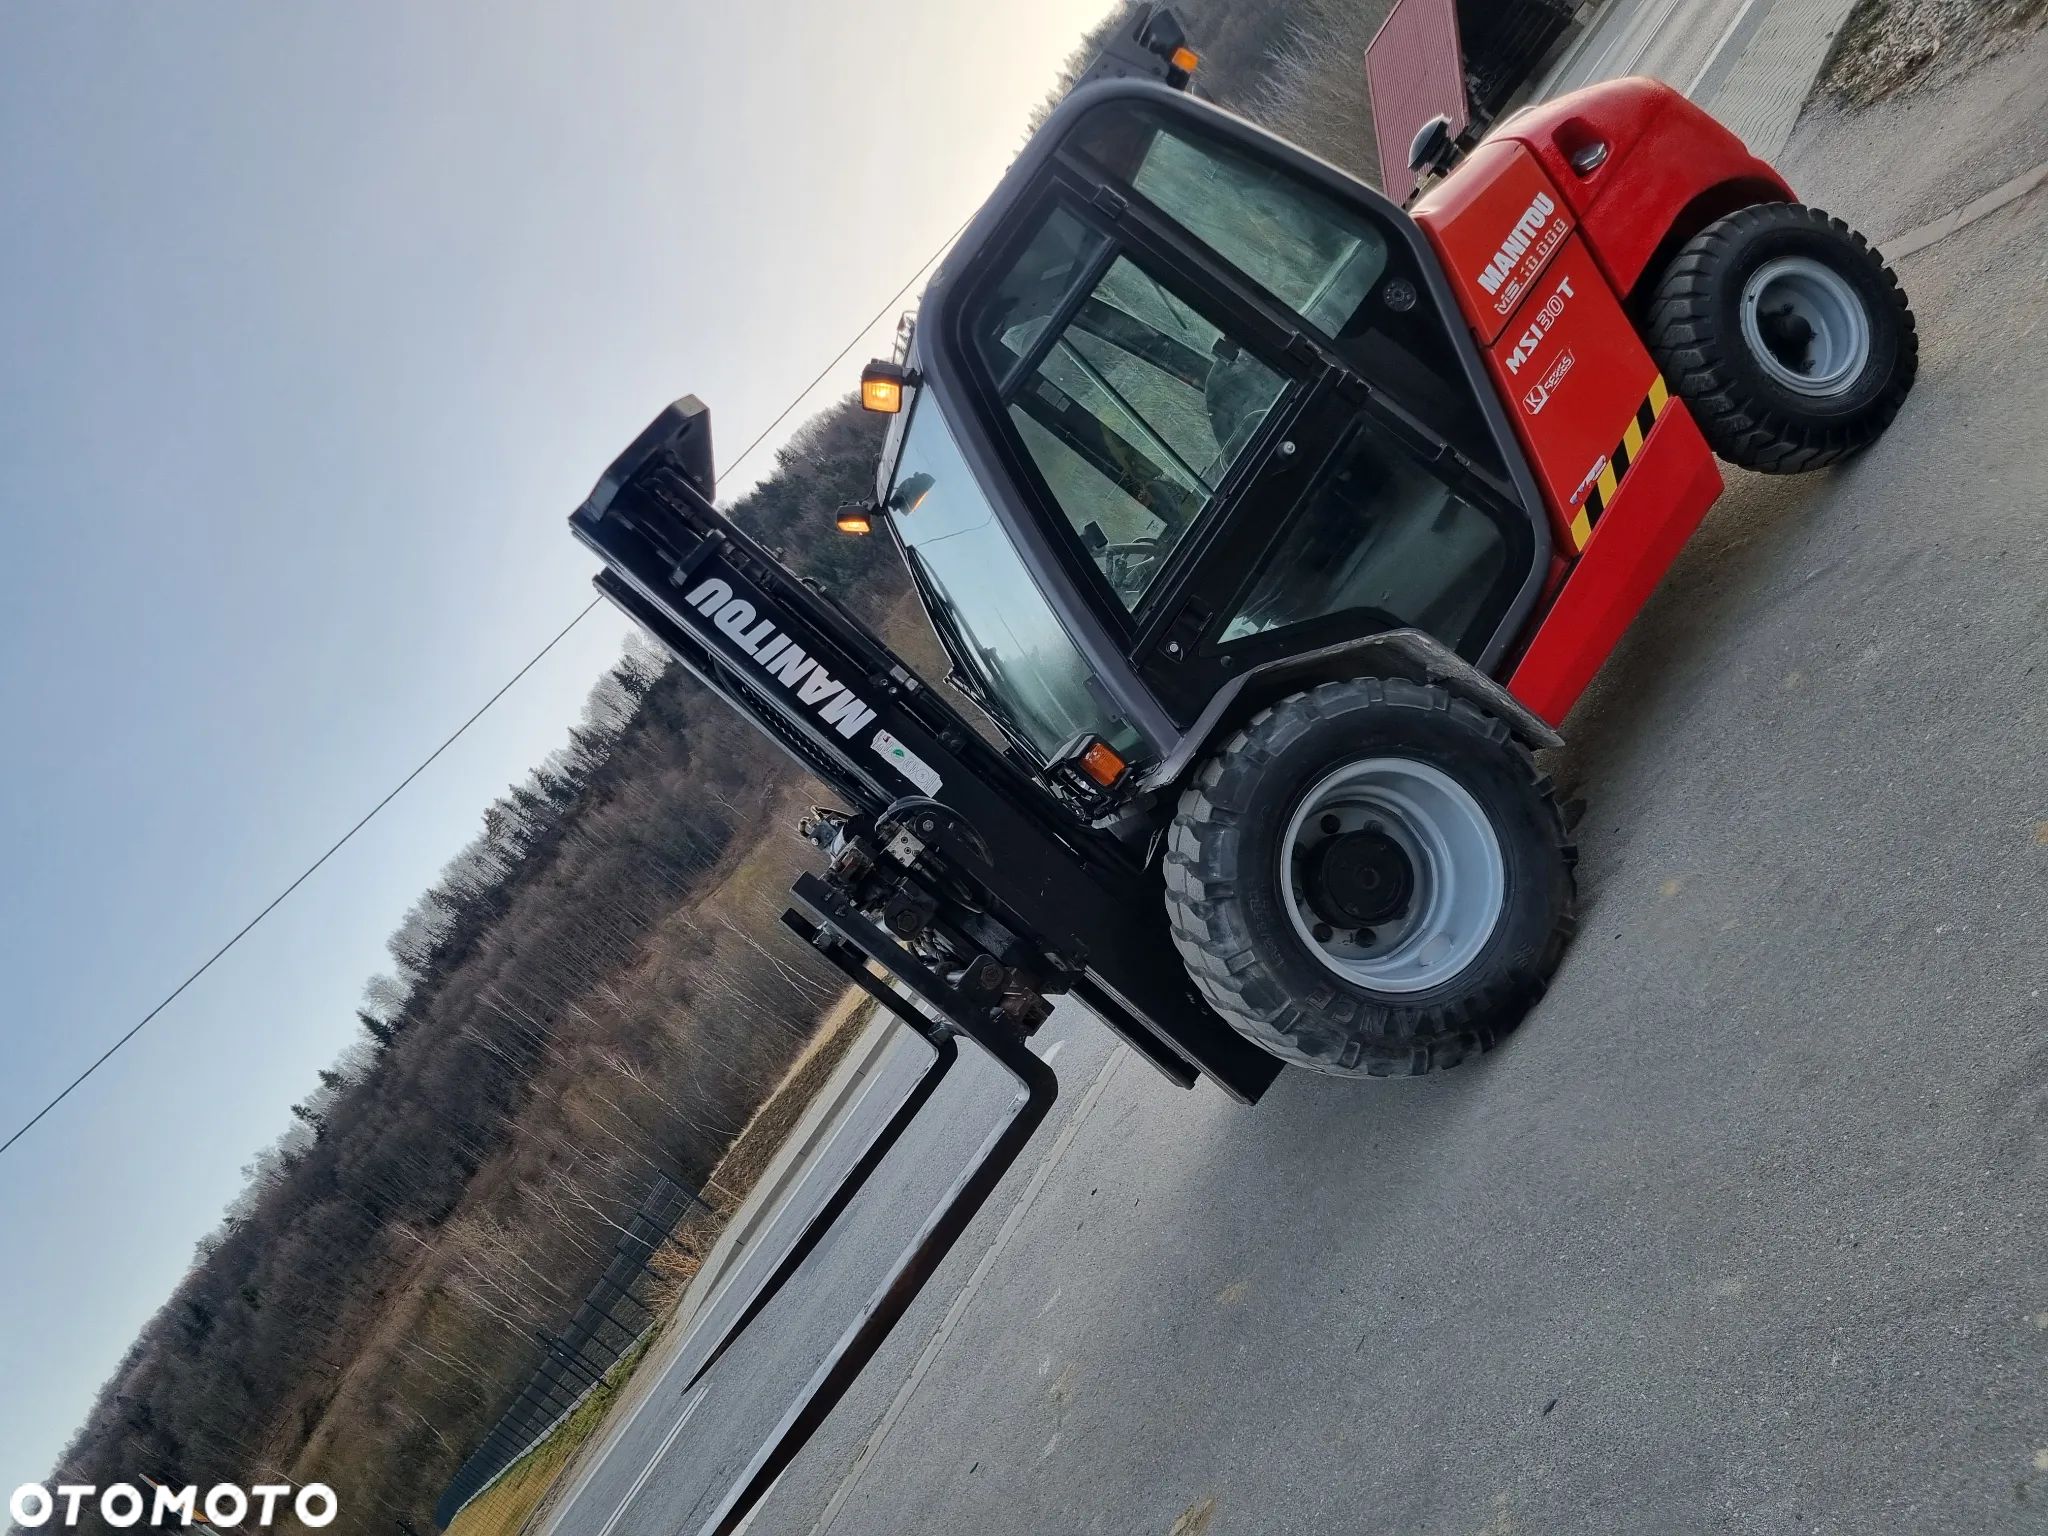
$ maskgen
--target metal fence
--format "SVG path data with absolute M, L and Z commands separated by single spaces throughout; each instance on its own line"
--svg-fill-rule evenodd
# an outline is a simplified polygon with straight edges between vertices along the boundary
M 653 1322 L 653 1312 L 641 1293 L 651 1259 L 693 1203 L 711 1209 L 696 1192 L 662 1176 L 626 1220 L 605 1270 L 564 1328 L 554 1334 L 536 1334 L 542 1357 L 523 1387 L 476 1450 L 467 1458 L 436 1506 L 435 1520 L 445 1528 L 462 1508 L 570 1412 Z

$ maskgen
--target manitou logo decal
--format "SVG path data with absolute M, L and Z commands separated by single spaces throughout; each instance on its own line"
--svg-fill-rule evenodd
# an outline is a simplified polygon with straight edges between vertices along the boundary
M 1494 312 L 1506 315 L 1544 259 L 1564 240 L 1568 227 L 1561 217 L 1555 218 L 1556 204 L 1548 192 L 1538 192 L 1522 216 L 1518 219 L 1491 262 L 1477 275 L 1481 288 L 1494 299 Z
M 1555 291 L 1533 318 L 1530 325 L 1506 359 L 1506 365 L 1510 374 L 1518 374 L 1525 363 L 1531 360 L 1545 337 L 1563 314 L 1566 301 L 1574 297 L 1570 278 L 1561 278 Z
M 714 625 L 761 668 L 849 741 L 874 719 L 876 712 L 797 647 L 772 619 L 759 617 L 752 602 L 734 596 L 730 584 L 715 578 L 705 580 L 685 596 L 686 603 L 709 617 Z

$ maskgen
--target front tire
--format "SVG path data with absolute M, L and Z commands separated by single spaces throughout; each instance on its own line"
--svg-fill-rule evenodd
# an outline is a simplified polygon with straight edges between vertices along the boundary
M 1367 679 L 1322 685 L 1265 709 L 1205 763 L 1181 798 L 1164 861 L 1166 900 L 1174 941 L 1200 991 L 1230 1025 L 1281 1059 L 1337 1076 L 1407 1076 L 1451 1066 L 1498 1043 L 1540 997 L 1575 925 L 1574 854 L 1551 789 L 1501 722 L 1438 688 L 1400 680 Z
M 1861 235 L 1821 211 L 1796 204 L 1763 204 L 1739 210 L 1711 224 L 1683 247 L 1659 282 L 1649 309 L 1648 340 L 1669 385 L 1688 404 L 1710 446 L 1726 461 L 1765 473 L 1799 472 L 1829 465 L 1873 443 L 1896 416 L 1917 375 L 1916 323 L 1895 275 Z

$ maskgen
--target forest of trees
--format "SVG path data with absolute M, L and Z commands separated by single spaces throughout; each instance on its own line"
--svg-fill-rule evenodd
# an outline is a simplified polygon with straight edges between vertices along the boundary
M 1194 82 L 1196 92 L 1291 139 L 1351 173 L 1378 184 L 1377 151 L 1364 77 L 1364 48 L 1391 8 L 1392 0 L 1166 0 L 1183 24 L 1202 61 Z M 1040 109 L 1039 117 L 1057 102 L 1128 14 L 1128 6 L 1118 6 L 1084 38 Z
M 50 1480 L 106 1484 L 145 1474 L 168 1484 L 322 1479 L 336 1488 L 352 1529 L 430 1528 L 434 1499 L 536 1359 L 535 1330 L 559 1325 L 601 1267 L 617 1221 L 657 1171 L 698 1186 L 837 995 L 836 977 L 782 937 L 774 920 L 803 849 L 781 826 L 813 792 L 776 751 L 648 646 L 634 644 L 597 683 L 566 744 L 484 811 L 479 829 L 390 937 L 391 969 L 366 986 L 356 1041 L 292 1109 L 292 1129 L 248 1166 L 248 1185 L 197 1251 L 184 1282 L 132 1345 Z M 1386 0 L 1179 0 L 1177 7 L 1204 56 L 1201 90 L 1359 171 L 1373 163 L 1359 58 Z M 880 423 L 846 400 L 813 419 L 781 450 L 774 473 L 729 509 L 734 518 L 895 638 L 913 621 L 887 541 L 834 537 L 832 508 L 871 491 Z
M 535 1329 L 558 1327 L 596 1275 L 622 1217 L 660 1172 L 697 1187 L 838 995 L 837 976 L 782 939 L 775 918 L 803 848 L 785 829 L 809 794 L 779 753 L 648 645 L 636 643 L 599 679 L 565 745 L 484 810 L 477 833 L 405 915 L 389 942 L 390 970 L 366 986 L 356 1041 L 292 1109 L 292 1128 L 248 1167 L 249 1181 L 169 1302 L 135 1342 L 60 1466 L 64 1481 L 107 1483 L 145 1473 L 169 1484 L 318 1478 L 335 1485 L 345 1510 L 386 1512 L 424 1529 L 439 1489 L 535 1360 Z M 829 536 L 831 509 L 872 483 L 879 423 L 847 401 L 812 421 L 783 449 L 776 472 L 730 510 L 741 522 L 874 615 L 906 590 L 892 555 L 878 545 Z

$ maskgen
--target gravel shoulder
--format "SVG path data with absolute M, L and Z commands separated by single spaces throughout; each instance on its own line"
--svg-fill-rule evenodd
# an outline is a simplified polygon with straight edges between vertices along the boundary
M 1823 91 L 1805 113 L 1780 161 L 1804 201 L 1853 216 L 1882 249 L 1885 238 L 1938 217 L 2048 159 L 2048 28 L 1993 33 L 1954 53 L 1937 71 L 1867 107 L 1857 107 L 1835 92 Z
M 1976 66 L 1985 55 L 2024 45 L 2025 35 L 2048 21 L 2048 0 L 1860 0 L 1846 22 L 1822 76 L 1829 91 L 1852 106 L 1867 106 L 1924 83 L 1932 84 Z

